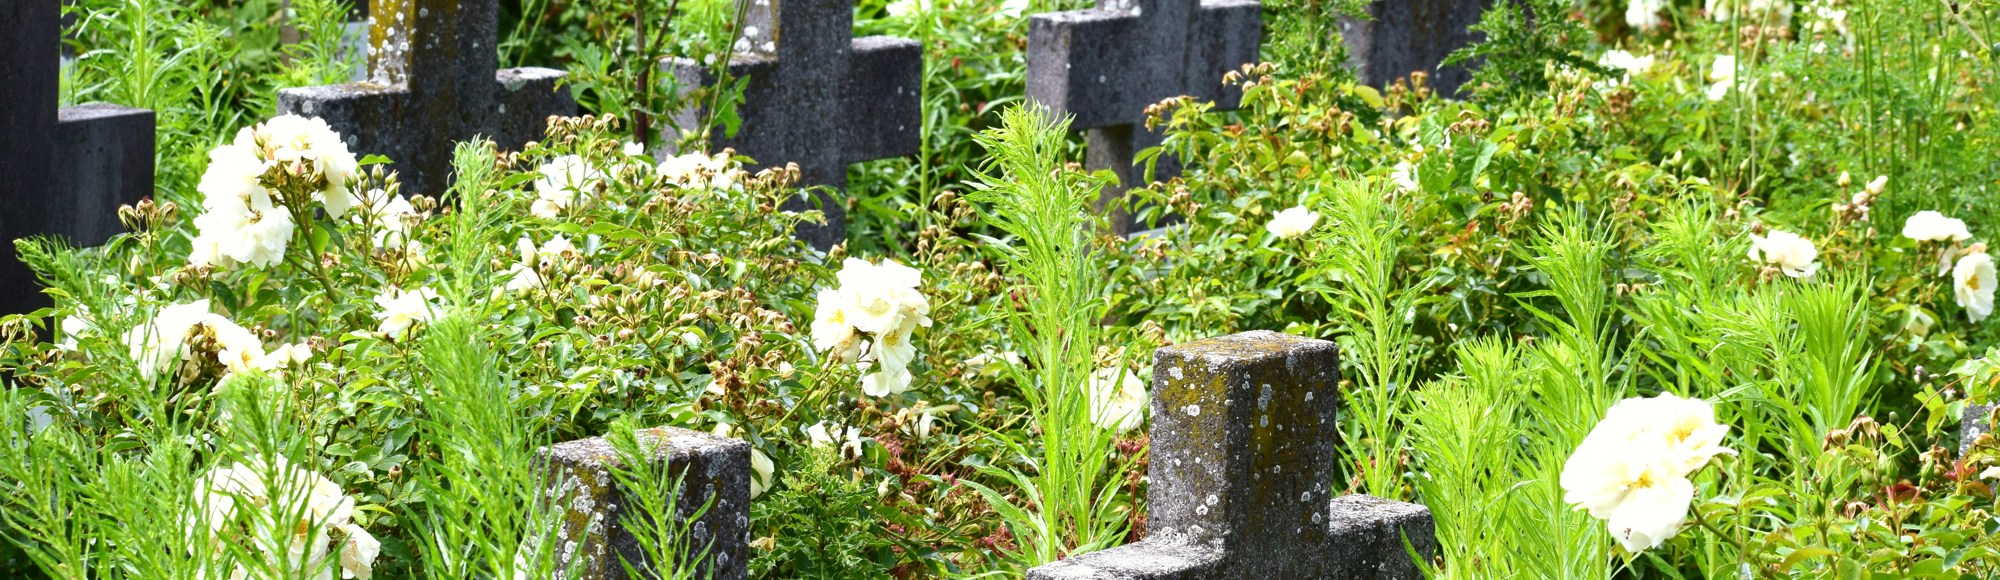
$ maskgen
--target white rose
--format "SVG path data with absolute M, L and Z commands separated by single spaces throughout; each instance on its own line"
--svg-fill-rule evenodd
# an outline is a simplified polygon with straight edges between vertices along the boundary
M 751 497 L 754 499 L 770 489 L 775 483 L 774 475 L 775 467 L 774 462 L 759 450 L 753 447 L 751 457 L 751 465 L 754 474 L 751 480 Z
M 810 334 L 817 350 L 829 352 L 836 361 L 851 362 L 857 359 L 860 353 L 861 335 L 846 319 L 844 307 L 849 301 L 840 291 L 833 289 L 823 289 L 818 293 L 815 317 L 810 326 Z
M 1144 382 L 1137 374 L 1118 368 L 1104 368 L 1093 372 L 1088 379 L 1088 389 L 1092 422 L 1101 428 L 1121 433 L 1137 428 L 1143 423 L 1145 409 L 1151 400 Z
M 531 208 L 531 213 L 538 217 L 552 218 L 579 200 L 588 200 L 602 182 L 604 174 L 584 161 L 579 155 L 565 155 L 556 158 L 538 168 L 538 177 L 534 183 L 538 198 Z
M 1959 306 L 1965 309 L 1971 322 L 1977 323 L 1991 315 L 1994 309 L 1994 295 L 1996 280 L 1995 264 L 1988 253 L 1973 253 L 1961 257 L 1953 269 L 1954 291 L 1956 302 Z
M 1925 210 L 1909 216 L 1901 232 L 1904 237 L 1921 242 L 1962 241 L 1969 239 L 1971 235 L 1964 221 L 1947 217 L 1936 211 Z
M 1721 101 L 1736 84 L 1736 77 L 1737 59 L 1732 55 L 1718 55 L 1712 63 L 1709 76 L 1713 82 L 1707 90 L 1706 96 L 1711 101 Z
M 393 340 L 401 340 L 407 337 L 410 329 L 419 323 L 431 322 L 442 313 L 442 307 L 434 303 L 438 300 L 437 292 L 427 287 L 408 292 L 391 286 L 373 299 L 380 310 L 372 316 L 380 320 L 378 330 Z
M 913 380 L 913 374 L 907 369 L 896 369 L 884 368 L 878 371 L 864 375 L 861 380 L 863 393 L 871 397 L 884 397 L 905 392 L 909 389 Z
M 1659 13 L 1669 4 L 1668 0 L 1630 0 L 1625 15 L 1626 22 L 1633 28 L 1643 31 L 1650 31 L 1658 28 L 1663 23 Z
M 1655 548 L 1679 531 L 1693 498 L 1693 485 L 1688 477 L 1718 455 L 1735 453 L 1721 444 L 1729 428 L 1714 423 L 1712 407 L 1704 400 L 1680 398 L 1669 393 L 1657 397 L 1626 399 L 1611 408 L 1566 462 L 1558 482 L 1564 490 L 1564 501 L 1589 512 L 1593 517 L 1606 520 L 1608 529 L 1628 551 L 1637 552 Z
M 1307 209 L 1303 206 L 1296 206 L 1279 212 L 1267 223 L 1266 228 L 1270 233 L 1280 238 L 1288 239 L 1297 237 L 1310 231 L 1318 222 L 1320 215 Z
M 1809 279 L 1815 275 L 1819 265 L 1816 261 L 1818 252 L 1813 243 L 1807 239 L 1792 233 L 1774 229 L 1766 236 L 1751 235 L 1752 245 L 1749 251 L 1749 259 L 1779 267 L 1785 275 L 1796 278 Z

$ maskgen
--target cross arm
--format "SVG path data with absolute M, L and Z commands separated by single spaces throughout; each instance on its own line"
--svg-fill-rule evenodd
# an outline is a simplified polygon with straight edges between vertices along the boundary
M 886 36 L 868 36 L 852 40 L 852 57 L 844 95 L 844 106 L 848 119 L 840 120 L 849 128 L 843 153 L 844 161 L 851 163 L 915 154 L 921 147 L 922 55 L 920 44 L 910 39 Z
M 503 147 L 516 148 L 530 141 L 539 141 L 545 137 L 548 116 L 572 116 L 576 114 L 577 107 L 573 94 L 562 85 L 566 73 L 559 70 L 535 67 L 500 69 L 495 76 L 499 86 L 497 125 L 491 138 Z
M 1028 580 L 1200 580 L 1225 577 L 1224 559 L 1221 550 L 1211 547 L 1148 540 L 1068 558 L 1032 569 L 1027 575 Z
M 1129 64 L 1146 55 L 1134 54 L 1130 40 L 1138 23 L 1138 17 L 1121 11 L 1102 9 L 1087 9 L 1031 15 L 1029 27 L 1029 49 L 1027 57 L 1027 96 L 1029 101 L 1048 108 L 1053 117 L 1073 116 L 1072 129 L 1090 129 L 1131 123 L 1148 104 L 1132 80 L 1124 77 L 1134 69 Z
M 1235 110 L 1240 102 L 1241 88 L 1225 86 L 1221 81 L 1223 75 L 1244 65 L 1258 63 L 1262 31 L 1261 4 L 1258 0 L 1213 0 L 1202 3 L 1188 45 L 1187 95 L 1216 103 L 1215 110 Z
M 45 226 L 77 245 L 96 245 L 125 230 L 117 216 L 118 206 L 135 203 L 153 193 L 156 117 L 152 111 L 112 104 L 87 104 L 58 110 L 58 143 L 53 162 L 60 194 L 48 196 L 41 205 L 47 211 L 42 219 Z

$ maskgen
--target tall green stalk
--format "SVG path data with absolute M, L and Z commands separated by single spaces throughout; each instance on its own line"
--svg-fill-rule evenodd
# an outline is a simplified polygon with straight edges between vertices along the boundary
M 1354 373 L 1344 394 L 1349 418 L 1343 449 L 1356 471 L 1363 491 L 1381 497 L 1395 499 L 1403 497 L 1402 452 L 1408 435 L 1401 423 L 1417 375 L 1422 349 L 1413 327 L 1413 313 L 1428 287 L 1428 282 L 1405 283 L 1397 277 L 1400 256 L 1406 247 L 1401 231 L 1406 205 L 1414 202 L 1407 196 L 1386 197 L 1377 187 L 1366 183 L 1350 182 L 1338 185 L 1327 209 L 1331 232 L 1321 241 L 1324 261 L 1340 280 L 1324 293 L 1328 303 L 1334 305 L 1331 316 L 1344 330 L 1340 343 Z
M 1090 236 L 1099 228 L 1091 207 L 1104 181 L 1066 168 L 1061 160 L 1069 121 L 1051 122 L 1043 111 L 1016 106 L 1003 112 L 1001 127 L 983 132 L 977 139 L 992 155 L 969 199 L 977 204 L 986 221 L 1012 238 L 997 249 L 1006 273 L 1019 283 L 1013 310 L 1005 315 L 1015 343 L 1026 347 L 1028 368 L 1012 368 L 1042 435 L 1040 457 L 1030 458 L 1032 474 L 1016 472 L 994 473 L 1019 487 L 1023 505 L 1017 505 L 991 488 L 968 482 L 1000 511 L 1019 543 L 1018 564 L 1029 567 L 1114 545 L 1123 537 L 1128 516 L 1112 501 L 1125 466 L 1110 461 L 1115 434 L 1093 423 L 1087 386 L 1094 368 L 1093 353 L 1106 334 L 1100 324 L 1109 306 L 1106 268 L 1094 255 Z

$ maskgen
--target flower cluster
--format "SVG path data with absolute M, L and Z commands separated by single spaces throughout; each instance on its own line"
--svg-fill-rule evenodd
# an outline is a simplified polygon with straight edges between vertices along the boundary
M 1088 388 L 1092 421 L 1100 428 L 1121 433 L 1130 431 L 1140 426 L 1144 420 L 1144 412 L 1150 400 L 1144 380 L 1135 373 L 1116 367 L 1098 369 L 1089 377 Z
M 254 370 L 273 372 L 305 363 L 311 356 L 311 349 L 303 344 L 283 345 L 268 352 L 256 334 L 221 315 L 211 312 L 208 299 L 170 305 L 159 310 L 152 320 L 129 331 L 123 336 L 131 358 L 137 365 L 141 375 L 149 380 L 161 373 L 172 371 L 177 364 L 198 354 L 202 360 L 213 360 L 230 374 Z
M 908 368 L 917 355 L 910 338 L 917 327 L 930 327 L 929 304 L 918 288 L 921 284 L 921 272 L 886 258 L 880 265 L 849 257 L 837 274 L 838 288 L 820 290 L 811 333 L 816 349 L 828 352 L 836 361 L 873 363 L 876 371 L 861 378 L 863 390 L 868 396 L 881 397 L 907 391 L 913 378 Z
M 1721 445 L 1729 427 L 1715 423 L 1713 409 L 1706 401 L 1663 394 L 1652 398 L 1630 398 L 1613 406 L 1565 464 L 1560 479 L 1565 501 L 1607 522 L 1608 529 L 1628 551 L 1639 552 L 1657 547 L 1680 531 L 1695 492 L 1689 477 L 1716 456 L 1735 452 Z
M 726 149 L 722 152 L 711 156 L 700 152 L 691 152 L 668 158 L 659 163 L 655 170 L 657 174 L 671 184 L 685 188 L 707 188 L 720 191 L 740 190 L 747 174 L 732 157 L 732 151 Z
M 260 458 L 213 469 L 197 480 L 196 498 L 201 508 L 197 519 L 205 524 L 210 543 L 229 535 L 250 542 L 274 567 L 287 572 L 305 572 L 304 578 L 331 580 L 334 568 L 326 564 L 334 538 L 338 535 L 338 565 L 342 578 L 368 580 L 381 547 L 379 542 L 352 519 L 354 503 L 335 483 L 321 475 L 279 457 L 267 464 Z M 239 565 L 230 576 L 232 580 L 247 578 L 251 574 Z M 236 524 L 246 518 L 251 522 L 247 530 L 237 528 Z M 272 521 L 273 516 L 300 518 L 296 521 Z M 288 509 L 269 509 L 272 504 L 295 506 Z
M 284 115 L 239 131 L 233 142 L 210 151 L 210 163 L 196 188 L 203 196 L 203 212 L 193 220 L 197 230 L 188 261 L 197 266 L 231 267 L 241 263 L 265 268 L 282 261 L 296 225 L 308 219 L 312 202 L 318 202 L 333 218 L 339 218 L 358 202 L 350 189 L 359 164 L 338 135 L 321 119 Z
M 1629 0 L 1625 16 L 1626 23 L 1633 28 L 1642 31 L 1652 31 L 1659 28 L 1664 23 L 1661 13 L 1672 4 L 1669 0 Z
M 1963 220 L 1948 217 L 1939 212 L 1926 210 L 1912 215 L 1906 219 L 1901 235 L 1921 245 L 1935 245 L 1938 249 L 1938 274 L 1952 273 L 1955 304 L 1963 308 L 1972 322 L 1977 323 L 1993 314 L 1996 279 L 1995 264 L 1982 242 L 1964 246 L 1973 236 Z M 1879 190 L 1878 183 L 1885 183 L 1884 177 L 1879 179 L 1868 188 L 1871 192 Z
M 516 249 L 520 260 L 508 270 L 509 280 L 505 287 L 508 292 L 518 293 L 540 288 L 544 285 L 545 281 L 540 269 L 543 264 L 579 253 L 577 247 L 564 236 L 558 234 L 538 247 L 529 236 L 524 235 L 516 241 Z

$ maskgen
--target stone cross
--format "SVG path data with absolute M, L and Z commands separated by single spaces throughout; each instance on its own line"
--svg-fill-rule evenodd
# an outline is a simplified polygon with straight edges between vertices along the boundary
M 439 195 L 446 191 L 454 143 L 484 136 L 510 150 L 542 137 L 549 115 L 574 115 L 575 103 L 567 88 L 559 85 L 565 73 L 547 68 L 497 69 L 497 0 L 374 0 L 369 11 L 371 20 L 368 80 L 352 84 L 285 89 L 279 92 L 279 112 L 322 118 L 347 138 L 354 153 L 386 155 L 400 174 L 406 192 Z
M 36 235 L 57 235 L 76 245 L 95 245 L 124 230 L 116 214 L 120 205 L 134 203 L 153 193 L 155 133 L 155 117 L 152 111 L 107 104 L 59 107 L 60 0 L 11 0 L 0 6 L 0 281 L 0 312 L 23 313 L 48 304 L 29 269 L 16 258 L 13 240 Z
M 1469 30 L 1494 0 L 1378 0 L 1367 5 L 1368 20 L 1342 17 L 1338 29 L 1349 51 L 1349 62 L 1357 71 L 1363 83 L 1382 88 L 1418 70 L 1430 74 L 1428 86 L 1447 96 L 1456 95 L 1463 84 L 1470 80 L 1471 69 L 1463 64 L 1440 69 L 1439 64 L 1453 52 L 1483 38 L 1482 34 Z
M 719 126 L 710 146 L 718 151 L 727 146 L 757 161 L 759 167 L 782 167 L 789 162 L 799 164 L 802 185 L 844 189 L 848 164 L 918 153 L 921 143 L 922 49 L 915 40 L 886 36 L 852 37 L 854 0 L 751 0 L 728 64 L 728 77 L 749 79 L 737 111 L 742 123 L 735 137 L 724 136 Z M 846 218 L 842 202 L 822 189 L 817 195 L 828 224 L 801 228 L 795 235 L 823 249 L 844 240 Z M 717 84 L 712 67 L 679 58 L 662 61 L 661 68 L 684 90 Z M 694 130 L 709 111 L 701 105 L 681 109 L 674 116 L 676 126 Z M 810 206 L 803 196 L 784 209 L 795 210 Z M 678 135 L 665 135 L 665 140 L 672 143 Z
M 1271 579 L 1422 579 L 1403 542 L 1425 557 L 1435 552 L 1434 524 L 1426 507 L 1360 495 L 1333 497 L 1338 452 L 1339 363 L 1335 344 L 1262 330 L 1163 348 L 1156 352 L 1153 381 L 1148 537 L 1137 543 L 1069 558 L 1030 570 L 1028 579 L 1164 580 L 1222 578 Z
M 1142 184 L 1144 167 L 1134 167 L 1134 154 L 1161 143 L 1162 135 L 1144 129 L 1145 108 L 1165 99 L 1185 95 L 1216 103 L 1215 110 L 1236 109 L 1242 94 L 1220 82 L 1226 73 L 1257 61 L 1261 38 L 1261 7 L 1257 0 L 1098 0 L 1095 8 L 1033 15 L 1030 20 L 1027 60 L 1027 98 L 1058 116 L 1073 115 L 1072 128 L 1087 131 L 1086 168 L 1113 170 L 1120 183 L 1100 192 L 1100 209 L 1123 198 L 1126 189 Z M 1135 229 L 1131 216 L 1113 211 L 1113 230 L 1122 235 Z M 1155 175 L 1163 179 L 1177 173 L 1177 163 L 1163 157 Z
M 654 451 L 653 460 L 667 463 L 669 474 L 682 480 L 675 507 L 678 517 L 688 518 L 707 504 L 702 516 L 687 523 L 690 556 L 707 553 L 698 563 L 693 577 L 715 580 L 741 580 L 747 577 L 751 466 L 748 442 L 670 426 L 638 431 L 640 448 Z M 555 444 L 538 452 L 538 457 L 549 465 L 552 480 L 548 493 L 563 512 L 556 539 L 558 577 L 588 580 L 626 580 L 624 561 L 641 570 L 653 569 L 623 520 L 632 511 L 625 491 L 618 486 L 612 470 L 621 465 L 621 456 L 604 437 Z
M 1969 451 L 1974 441 L 1980 436 L 1987 433 L 1991 430 L 1990 418 L 1995 406 L 1988 405 L 1967 404 L 1963 412 L 1961 427 L 1961 455 Z

